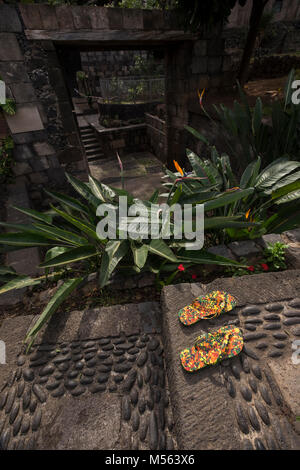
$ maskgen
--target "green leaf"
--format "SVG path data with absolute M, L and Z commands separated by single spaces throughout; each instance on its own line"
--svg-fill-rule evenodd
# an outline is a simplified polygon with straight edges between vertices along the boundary
M 60 255 L 69 251 L 70 251 L 71 248 L 67 247 L 59 247 L 57 246 L 52 248 L 47 251 L 45 256 L 44 261 L 48 261 Z M 49 268 L 45 268 L 45 275 L 48 276 L 49 270 Z
M 68 180 L 75 190 L 85 199 L 96 209 L 101 202 L 101 199 L 97 198 L 91 191 L 89 186 L 78 179 L 67 173 L 66 172 L 66 176 Z
M 11 206 L 15 209 L 29 216 L 34 219 L 38 220 L 47 224 L 51 224 L 52 222 L 52 217 L 49 215 L 30 209 L 18 207 L 19 206 Z
M 244 198 L 248 196 L 254 192 L 254 188 L 250 188 L 242 190 L 238 190 L 231 192 L 224 193 L 217 197 L 204 203 L 204 210 L 205 212 L 222 207 L 237 201 Z
M 260 189 L 260 190 L 264 190 L 269 188 L 276 184 L 279 180 L 287 175 L 296 169 L 300 167 L 300 163 L 295 161 L 289 161 L 287 162 L 280 162 L 266 168 L 260 175 L 256 182 L 256 187 Z
M 9 291 L 13 290 L 22 289 L 22 288 L 34 285 L 40 284 L 43 279 L 44 278 L 38 278 L 34 279 L 28 276 L 20 276 L 10 281 L 4 285 L 0 287 L 0 295 Z
M 290 207 L 285 206 L 284 208 L 279 208 L 278 212 L 265 221 L 264 226 L 266 232 L 271 233 L 282 233 L 288 230 L 292 230 L 299 227 L 300 223 L 300 206 L 297 204 L 295 208 L 292 204 Z
M 227 228 L 247 228 L 258 224 L 253 223 L 239 220 L 241 218 L 239 217 L 208 217 L 210 218 L 205 218 L 204 223 L 205 230 L 208 230 L 220 228 L 220 229 Z
M 16 271 L 12 268 L 7 266 L 0 266 L 0 273 L 1 275 L 6 274 L 11 274 L 16 275 Z
M 62 211 L 58 209 L 53 206 L 51 206 L 56 213 L 58 214 L 73 225 L 85 233 L 92 238 L 100 242 L 100 240 L 97 235 L 95 228 L 92 224 L 82 222 L 76 218 L 71 216 L 65 212 Z
M 82 212 L 87 215 L 89 215 L 89 213 L 87 209 L 86 210 L 86 206 L 76 199 L 61 193 L 47 190 L 44 190 L 46 194 L 47 194 L 54 199 L 59 202 L 63 204 L 64 204 L 72 209 L 77 211 Z
M 149 199 L 149 203 L 150 202 L 154 204 L 156 204 L 158 202 L 159 194 L 159 190 L 155 190 L 154 192 Z
M 186 250 L 184 255 L 180 254 L 179 257 L 181 262 L 184 263 L 188 260 L 194 264 L 210 264 L 218 266 L 238 266 L 242 267 L 242 264 L 236 261 L 217 255 L 208 252 L 204 250 L 196 251 L 192 251 Z
M 60 239 L 68 242 L 72 244 L 81 246 L 82 245 L 87 245 L 88 243 L 87 239 L 76 234 L 72 232 L 61 229 L 55 226 L 50 226 L 39 224 L 35 224 L 35 227 L 38 227 L 42 233 L 40 234 L 43 235 L 43 232 L 48 235 L 48 237 L 55 240 L 59 240 Z
M 137 267 L 141 269 L 143 268 L 146 262 L 148 254 L 148 247 L 147 245 L 137 246 L 136 245 L 134 242 L 131 242 L 131 247 L 133 254 L 134 262 Z
M 221 194 L 219 193 L 221 192 L 204 190 L 204 188 L 203 187 L 203 191 L 198 192 L 194 192 L 194 193 L 191 197 L 190 195 L 180 198 L 180 204 L 200 204 L 213 198 Z
M 115 190 L 109 186 L 99 182 L 94 179 L 93 182 L 94 183 L 93 187 L 96 192 L 96 187 L 97 187 L 99 192 L 102 194 L 102 198 L 104 199 L 104 202 L 112 202 L 117 195 L 116 190 Z M 122 193 L 127 195 L 128 193 L 126 191 L 122 190 L 118 190 L 118 192 Z
M 15 114 L 16 112 L 16 103 L 13 99 L 7 98 L 5 104 L 1 104 L 0 106 L 6 114 L 11 116 Z
M 49 240 L 43 236 L 33 234 L 23 232 L 25 233 L 6 233 L 0 234 L 0 244 L 5 244 L 5 245 L 25 247 L 38 246 L 43 246 L 54 245 L 53 241 Z
M 90 175 L 89 176 L 89 185 L 94 195 L 102 202 L 107 202 L 103 194 L 103 191 L 101 185 L 95 178 Z
M 88 245 L 81 247 L 72 249 L 53 258 L 40 264 L 41 269 L 42 268 L 58 266 L 72 263 L 98 255 L 96 248 L 92 245 Z
M 197 177 L 207 178 L 206 179 L 206 184 L 209 184 L 209 180 L 208 177 L 203 168 L 203 162 L 194 152 L 189 149 L 186 149 L 186 153 L 194 172 Z M 205 180 L 203 180 L 203 184 L 205 184 Z
M 176 190 L 173 195 L 170 202 L 169 203 L 170 207 L 171 206 L 177 203 L 179 200 L 182 193 L 182 190 L 180 185 L 178 186 L 177 186 Z
M 102 257 L 100 269 L 99 283 L 101 288 L 105 286 L 114 270 L 122 259 L 126 254 L 129 248 L 128 240 L 123 240 L 121 241 L 109 241 L 107 244 L 106 249 Z
M 174 262 L 178 262 L 177 258 L 173 252 L 169 247 L 163 240 L 159 239 L 155 239 L 151 241 L 149 245 L 147 245 L 150 252 L 158 256 L 165 258 L 170 261 Z
M 204 143 L 208 146 L 210 146 L 210 144 L 208 140 L 201 134 L 193 128 L 187 125 L 185 125 L 184 128 L 188 131 L 195 137 Z
M 293 190 L 299 189 L 300 181 L 300 170 L 299 172 L 293 173 L 284 178 L 281 179 L 276 185 L 272 187 L 272 198 L 276 198 L 277 197 L 282 196 Z
M 275 203 L 278 205 L 283 204 L 294 201 L 294 200 L 298 200 L 300 197 L 300 190 L 296 190 L 296 191 L 289 192 L 289 193 L 282 197 L 276 200 Z
M 85 278 L 82 277 L 74 279 L 70 279 L 64 282 L 58 289 L 46 307 L 33 327 L 26 336 L 26 341 L 30 338 L 34 339 L 40 330 L 46 322 L 50 320 L 51 317 L 63 302 L 77 287 L 83 280 Z
M 255 170 L 257 168 L 258 164 L 258 160 L 251 162 L 246 168 L 241 178 L 240 183 L 240 188 L 243 189 L 247 188 L 249 182 L 252 182 Z
M 47 237 L 46 236 L 45 234 L 44 234 L 38 229 L 33 225 L 27 224 L 18 224 L 10 223 L 0 222 L 0 226 L 2 226 L 9 229 L 17 230 L 24 233 L 24 232 L 29 233 Z

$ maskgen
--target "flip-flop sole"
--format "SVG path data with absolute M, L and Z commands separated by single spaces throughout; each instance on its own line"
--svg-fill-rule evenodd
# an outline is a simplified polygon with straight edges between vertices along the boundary
M 193 346 L 184 350 L 180 354 L 181 363 L 184 369 L 189 372 L 194 372 L 208 366 L 207 362 L 217 363 L 220 353 L 220 343 L 212 338 L 209 342 L 204 340 L 201 344 L 202 348 Z M 220 328 L 214 333 L 224 335 L 229 332 L 232 333 L 228 342 L 225 353 L 223 351 L 222 360 L 227 359 L 235 356 L 239 354 L 243 347 L 243 338 L 241 330 L 238 328 L 233 328 L 229 325 Z
M 197 298 L 189 305 L 180 310 L 178 314 L 180 322 L 186 326 L 189 326 L 203 319 L 207 319 L 211 318 L 215 316 L 219 316 L 221 313 L 231 311 L 236 305 L 236 301 L 233 296 L 225 292 L 219 291 L 214 291 L 204 296 L 201 296 Z

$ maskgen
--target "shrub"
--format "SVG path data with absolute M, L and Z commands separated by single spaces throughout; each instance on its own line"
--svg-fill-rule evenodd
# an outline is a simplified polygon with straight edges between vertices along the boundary
M 241 104 L 236 101 L 235 102 L 232 110 L 224 105 L 214 106 L 218 117 L 222 124 L 221 128 L 226 144 L 228 153 L 238 162 L 240 162 L 243 168 L 253 160 L 260 156 L 264 167 L 280 157 L 288 157 L 293 159 L 300 160 L 300 106 L 292 103 L 292 84 L 295 78 L 295 72 L 293 69 L 289 75 L 285 89 L 284 101 L 275 101 L 271 104 L 270 119 L 268 114 L 264 114 L 262 102 L 259 97 L 252 111 L 249 105 L 245 94 L 239 86 Z
M 300 222 L 300 162 L 290 161 L 286 158 L 277 159 L 261 171 L 261 161 L 260 157 L 250 163 L 244 171 L 239 181 L 234 175 L 231 166 L 229 157 L 225 154 L 219 155 L 215 147 L 211 147 L 211 159 L 202 159 L 193 152 L 187 148 L 187 156 L 193 171 L 187 174 L 175 164 L 180 171 L 175 173 L 166 169 L 166 176 L 170 181 L 164 183 L 169 192 L 164 195 L 171 204 L 177 202 L 181 204 L 204 204 L 205 216 L 205 231 L 212 231 L 223 242 L 227 236 L 231 239 L 256 238 L 267 233 L 278 233 L 298 227 Z M 187 130 L 203 141 L 203 136 L 193 129 L 187 126 Z
M 98 272 L 100 289 L 106 285 L 116 269 L 124 270 L 127 275 L 144 271 L 158 272 L 174 272 L 181 263 L 188 267 L 198 264 L 213 264 L 225 266 L 240 265 L 236 262 L 204 251 L 189 251 L 184 248 L 186 240 L 178 241 L 174 239 L 174 225 L 170 223 L 171 230 L 170 239 L 146 239 L 143 235 L 143 223 L 140 231 L 136 233 L 132 232 L 129 239 L 121 239 L 122 228 L 119 222 L 119 217 L 116 217 L 116 238 L 111 240 L 99 238 L 96 231 L 97 224 L 106 217 L 96 215 L 100 206 L 105 212 L 112 211 L 117 215 L 119 210 L 118 202 L 119 196 L 127 196 L 129 206 L 136 203 L 146 214 L 146 223 L 154 212 L 156 216 L 160 207 L 151 205 L 157 203 L 159 192 L 155 191 L 149 201 L 138 200 L 124 190 L 115 189 L 100 183 L 90 176 L 89 183 L 84 183 L 67 174 L 67 179 L 79 195 L 85 202 L 61 193 L 45 191 L 56 202 L 46 214 L 29 209 L 15 208 L 33 218 L 33 223 L 29 225 L 0 223 L 3 226 L 17 232 L 0 234 L 0 244 L 4 247 L 1 252 L 13 249 L 23 249 L 27 247 L 43 247 L 46 251 L 44 260 L 39 266 L 45 270 L 44 274 L 36 278 L 25 276 L 18 276 L 11 267 L 0 267 L 0 279 L 4 284 L 0 289 L 0 294 L 8 291 L 42 283 L 48 279 L 65 278 L 25 340 L 31 345 L 42 326 L 47 322 L 62 303 L 92 272 Z M 158 226 L 162 230 L 162 220 Z

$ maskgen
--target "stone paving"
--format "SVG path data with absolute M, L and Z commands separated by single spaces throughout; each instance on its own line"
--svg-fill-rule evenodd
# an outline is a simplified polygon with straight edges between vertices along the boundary
M 177 444 L 172 432 L 173 423 L 168 390 L 164 369 L 164 355 L 160 333 L 159 304 L 146 303 L 90 310 L 57 316 L 44 331 L 39 342 L 26 357 L 23 352 L 22 342 L 27 329 L 34 320 L 33 316 L 19 317 L 5 320 L 0 330 L 0 338 L 7 346 L 7 366 L 0 365 L 0 448 L 7 449 L 145 449 L 173 449 Z
M 122 157 L 124 182 L 124 188 L 135 196 L 143 199 L 151 196 L 156 189 L 163 189 L 161 177 L 164 175 L 162 163 L 150 152 L 141 152 L 137 153 L 127 154 Z M 116 157 L 114 158 L 108 158 L 89 163 L 90 172 L 92 176 L 103 183 L 108 184 L 114 187 L 121 188 L 120 168 Z
M 300 355 L 291 348 L 300 337 L 300 270 L 233 278 L 218 279 L 208 285 L 194 284 L 180 284 L 164 287 L 161 304 L 150 302 L 57 314 L 45 328 L 28 356 L 24 354 L 23 338 L 36 319 L 32 316 L 9 318 L 3 321 L 0 331 L 0 340 L 6 343 L 7 365 L 0 365 L 0 449 L 62 449 L 153 450 L 176 449 L 185 450 L 218 449 L 299 449 L 300 387 L 298 365 L 291 359 Z M 183 371 L 179 359 L 180 350 L 192 344 L 201 330 L 209 330 L 225 324 L 239 325 L 243 332 L 245 345 L 240 356 L 193 374 Z M 204 321 L 188 328 L 180 325 L 177 312 L 197 296 L 215 289 L 225 290 L 237 298 L 237 307 L 229 313 L 211 321 Z
M 26 186 L 22 181 L 17 183 L 7 185 L 7 191 L 8 195 L 6 203 L 6 209 L 7 217 L 6 222 L 13 224 L 26 224 L 30 223 L 30 217 L 13 208 L 13 206 L 17 206 L 25 208 L 30 208 L 29 198 Z M 18 274 L 34 276 L 34 275 L 38 274 L 38 266 L 40 262 L 40 258 L 38 248 L 32 247 L 33 248 L 28 248 L 10 251 L 5 255 L 5 264 L 14 268 Z M 15 305 L 22 300 L 22 297 L 26 290 L 26 288 L 15 291 L 11 291 L 1 295 L 0 298 L 0 307 L 5 305 Z
M 163 293 L 163 335 L 165 343 L 166 359 L 172 405 L 175 411 L 175 430 L 179 449 L 300 449 L 300 428 L 297 419 L 300 415 L 300 393 L 299 366 L 292 362 L 293 344 L 300 336 L 300 270 L 285 272 L 214 280 L 210 285 L 184 284 L 166 287 Z M 199 373 L 191 374 L 182 369 L 178 355 L 182 349 L 191 346 L 202 330 L 208 331 L 224 324 L 236 324 L 242 329 L 244 337 L 244 348 L 239 356 L 214 367 L 208 367 Z M 187 328 L 179 323 L 177 313 L 179 309 L 188 304 L 197 296 L 216 289 L 224 290 L 235 296 L 238 302 L 236 308 L 231 312 L 216 319 L 199 323 Z

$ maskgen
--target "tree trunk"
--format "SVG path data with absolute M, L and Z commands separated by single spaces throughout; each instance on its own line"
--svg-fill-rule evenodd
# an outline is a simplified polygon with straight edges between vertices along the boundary
M 250 25 L 244 50 L 242 58 L 238 75 L 238 79 L 242 87 L 246 83 L 249 74 L 250 62 L 255 46 L 256 39 L 259 29 L 260 23 L 264 9 L 269 0 L 253 0 L 253 2 L 250 20 Z

